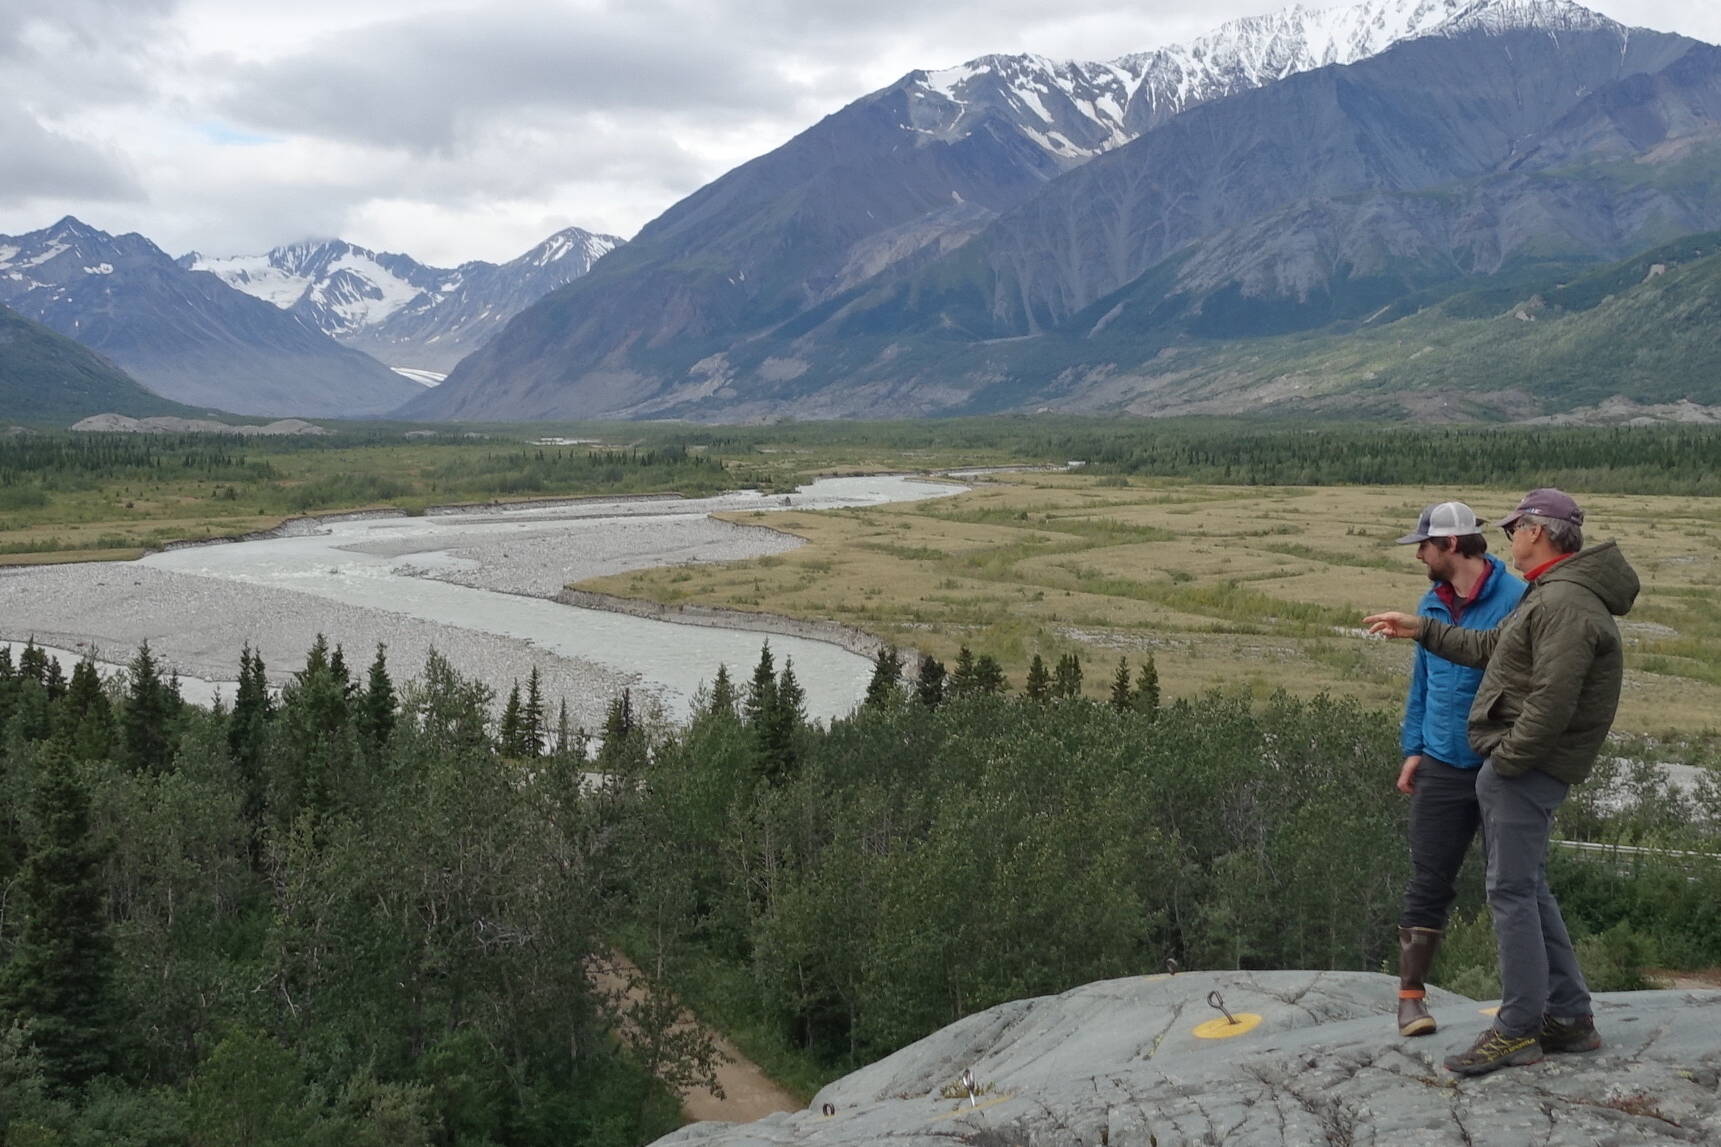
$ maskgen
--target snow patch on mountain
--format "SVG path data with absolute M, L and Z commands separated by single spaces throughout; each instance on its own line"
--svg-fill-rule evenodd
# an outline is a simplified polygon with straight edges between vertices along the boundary
M 312 326 L 395 367 L 436 375 L 444 374 L 515 315 L 542 296 L 587 272 L 593 263 L 623 242 L 618 238 L 567 227 L 506 264 L 473 261 L 448 270 L 424 265 L 404 254 L 371 251 L 340 240 L 307 241 L 277 248 L 265 254 L 215 258 L 193 252 L 181 258 L 180 265 L 213 273 L 232 286 L 296 314 Z
M 434 286 L 431 280 L 449 273 L 426 268 L 404 256 L 384 255 L 337 240 L 314 243 L 300 243 L 274 249 L 266 254 L 213 258 L 200 255 L 188 256 L 190 269 L 212 272 L 236 288 L 283 308 L 296 310 L 329 335 L 339 337 L 380 323 Z
M 1355 63 L 1410 38 L 1481 31 L 1496 34 L 1525 27 L 1559 31 L 1617 26 L 1614 22 L 1569 0 L 1367 0 L 1347 7 L 1313 8 L 1298 5 L 1277 12 L 1234 20 L 1193 41 L 1102 62 L 1056 61 L 1032 54 L 985 56 L 954 67 L 912 73 L 902 82 L 910 94 L 909 130 L 948 141 L 964 137 L 988 117 L 1003 111 L 1046 151 L 1067 162 L 1078 162 L 1123 144 L 1187 108 L 1327 65 Z

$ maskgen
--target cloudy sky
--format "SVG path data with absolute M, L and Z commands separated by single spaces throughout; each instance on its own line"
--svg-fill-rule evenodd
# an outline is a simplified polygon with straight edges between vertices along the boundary
M 36 230 L 68 212 L 110 232 L 140 231 L 171 252 L 248 253 L 308 237 L 338 236 L 443 266 L 474 258 L 508 260 L 567 224 L 628 236 L 674 201 L 742 161 L 770 149 L 834 109 L 914 68 L 944 66 L 990 52 L 1032 51 L 1056 57 L 1103 59 L 1192 38 L 1226 19 L 1285 7 L 1271 0 L 598 0 L 0 0 L 0 234 Z M 1719 0 L 1593 0 L 1591 6 L 1617 19 L 1721 42 Z

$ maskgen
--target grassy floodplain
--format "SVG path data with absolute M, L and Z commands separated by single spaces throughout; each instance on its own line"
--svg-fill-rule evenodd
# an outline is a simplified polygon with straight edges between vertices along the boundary
M 0 564 L 132 559 L 170 542 L 232 536 L 273 527 L 291 516 L 389 507 L 419 514 L 429 506 L 498 500 L 671 492 L 700 496 L 738 487 L 792 485 L 811 475 L 1020 461 L 1020 451 L 975 440 L 938 445 L 918 437 L 886 443 L 864 433 L 803 441 L 757 442 L 753 436 L 697 433 L 673 426 L 540 426 L 528 424 L 461 429 L 405 441 L 399 426 L 354 427 L 326 437 L 252 438 L 200 435 L 64 434 L 0 436 Z
M 1244 487 L 1079 472 L 996 474 L 957 499 L 856 510 L 730 515 L 732 520 L 790 531 L 810 544 L 791 553 L 723 566 L 691 566 L 619 575 L 583 583 L 581 587 L 669 603 L 697 603 L 840 621 L 948 661 L 962 644 L 998 657 L 1018 689 L 1035 652 L 1050 664 L 1067 651 L 1082 656 L 1087 694 L 1103 697 L 1120 656 L 1135 664 L 1150 650 L 1170 696 L 1238 686 L 1263 697 L 1280 688 L 1304 697 L 1327 691 L 1391 710 L 1400 702 L 1409 649 L 1359 637 L 1358 620 L 1368 608 L 1411 608 L 1428 583 L 1410 548 L 1394 544 L 1428 501 L 1461 496 L 1485 515 L 1500 516 L 1523 490 L 1420 486 Z M 1675 495 L 1585 495 L 1593 539 L 1618 538 L 1645 581 L 1645 590 L 1624 628 L 1631 647 L 1620 729 L 1645 733 L 1692 733 L 1715 727 L 1721 691 L 1721 500 Z
M 242 439 L 202 435 L 160 436 L 85 435 L 0 439 L 0 564 L 78 560 L 127 560 L 168 542 L 230 536 L 269 528 L 294 515 L 387 507 L 418 514 L 434 504 L 667 491 L 706 495 L 731 486 L 735 480 L 720 462 L 675 446 L 641 447 L 628 442 L 541 447 L 522 437 L 449 435 L 403 442 L 398 432 L 297 439 Z
M 665 569 L 585 582 L 583 587 L 663 602 L 725 606 L 849 624 L 948 661 L 962 644 L 998 657 L 1019 688 L 1032 655 L 1081 654 L 1089 695 L 1104 695 L 1119 656 L 1136 663 L 1150 650 L 1173 697 L 1218 687 L 1308 695 L 1328 690 L 1392 709 L 1398 703 L 1408 651 L 1355 636 L 1364 609 L 1411 605 L 1427 583 L 1409 551 L 1391 544 L 1427 501 L 1456 496 L 1495 516 L 1532 485 L 1561 484 L 1590 507 L 1592 538 L 1618 537 L 1645 579 L 1645 592 L 1625 629 L 1632 643 L 1621 729 L 1662 735 L 1712 729 L 1721 698 L 1721 434 L 1709 428 L 1383 427 L 1205 419 L 1153 422 L 1038 416 L 889 423 L 833 423 L 738 427 L 674 424 L 525 424 L 422 428 L 383 423 L 339 426 L 332 436 L 284 439 L 50 434 L 0 437 L 0 563 L 127 559 L 171 541 L 227 536 L 268 528 L 293 515 L 390 506 L 411 513 L 448 503 L 673 491 L 694 495 L 747 486 L 781 490 L 822 475 L 1087 460 L 1083 470 L 992 475 L 955 500 L 857 510 L 735 517 L 800 535 L 811 544 L 789 554 L 730 565 Z

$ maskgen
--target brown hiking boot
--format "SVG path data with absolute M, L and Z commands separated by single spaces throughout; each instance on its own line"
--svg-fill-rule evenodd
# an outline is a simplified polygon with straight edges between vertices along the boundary
M 1426 978 L 1443 936 L 1439 929 L 1400 926 L 1399 930 L 1400 948 L 1399 986 L 1397 1016 L 1399 1034 L 1406 1037 L 1433 1034 L 1438 1028 L 1426 1005 Z
M 1467 1076 L 1481 1075 L 1509 1066 L 1523 1066 L 1540 1062 L 1545 1056 L 1536 1036 L 1515 1037 L 1506 1035 L 1491 1027 L 1483 1033 L 1466 1052 L 1446 1057 L 1444 1065 L 1448 1071 Z
M 1538 1039 L 1543 1051 L 1549 1054 L 1583 1053 L 1599 1049 L 1603 1045 L 1591 1015 L 1561 1019 L 1545 1015 Z

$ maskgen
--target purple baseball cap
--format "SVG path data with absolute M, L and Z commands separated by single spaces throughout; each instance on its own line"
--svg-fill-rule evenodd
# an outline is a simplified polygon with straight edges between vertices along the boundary
M 1524 496 L 1512 512 L 1493 524 L 1501 528 L 1513 526 L 1524 516 L 1528 514 L 1566 522 L 1581 527 L 1585 519 L 1585 513 L 1570 496 L 1555 488 L 1543 488 L 1532 491 Z

